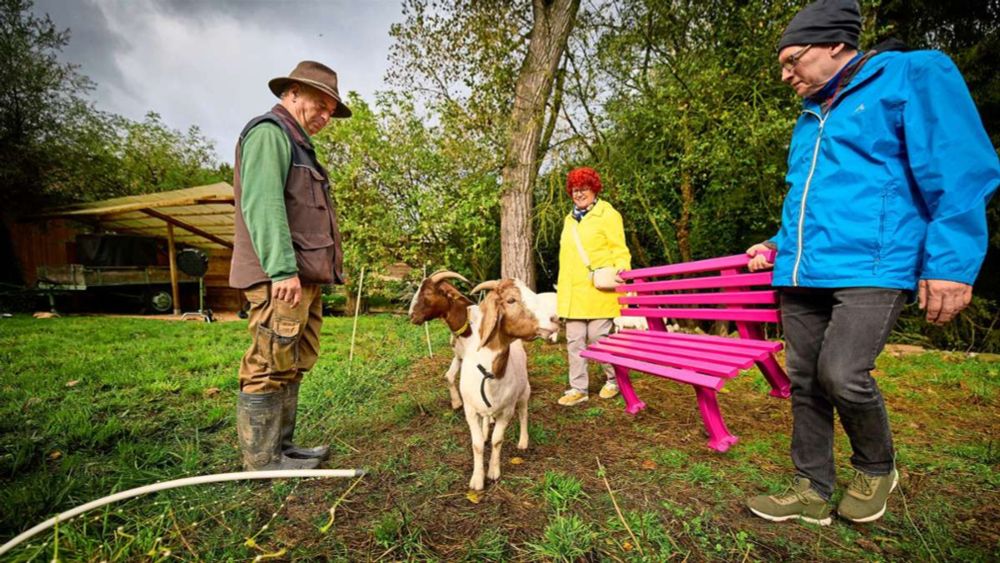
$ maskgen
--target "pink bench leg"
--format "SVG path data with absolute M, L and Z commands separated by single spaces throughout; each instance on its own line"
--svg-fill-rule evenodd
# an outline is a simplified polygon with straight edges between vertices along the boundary
M 626 412 L 630 414 L 634 415 L 646 408 L 646 404 L 637 397 L 631 383 L 628 372 L 628 369 L 620 366 L 614 366 L 616 376 L 616 380 L 623 398 L 626 404 Z
M 771 386 L 770 396 L 781 398 L 786 398 L 790 397 L 790 381 L 782 367 L 778 363 L 772 354 L 765 359 L 755 363 L 758 367 Z
M 724 422 L 719 408 L 715 391 L 704 387 L 695 387 L 699 407 L 705 427 L 709 436 L 708 447 L 723 453 L 737 442 L 738 438 L 730 433 Z
M 774 397 L 787 398 L 790 396 L 790 381 L 785 372 L 777 362 L 771 353 L 765 360 L 755 362 L 758 367 L 772 388 L 770 395 Z M 738 322 L 736 323 L 738 331 L 741 337 L 747 339 L 764 340 L 764 335 L 759 324 Z

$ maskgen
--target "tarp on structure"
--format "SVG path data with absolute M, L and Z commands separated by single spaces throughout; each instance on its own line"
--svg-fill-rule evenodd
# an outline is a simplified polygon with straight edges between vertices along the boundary
M 234 199 L 232 186 L 224 181 L 214 184 L 158 193 L 123 197 L 85 203 L 48 210 L 35 217 L 36 219 L 53 218 L 65 218 L 98 223 L 103 230 L 147 236 L 164 236 L 164 222 L 174 225 L 174 239 L 179 244 L 186 244 L 207 249 L 231 249 L 234 229 Z

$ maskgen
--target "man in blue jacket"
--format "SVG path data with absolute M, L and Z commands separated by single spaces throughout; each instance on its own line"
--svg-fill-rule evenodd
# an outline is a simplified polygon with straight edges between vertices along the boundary
M 855 475 L 836 510 L 841 517 L 857 522 L 871 522 L 883 516 L 888 496 L 898 483 L 891 432 L 882 395 L 870 371 L 907 299 L 916 293 L 930 323 L 946 324 L 967 306 L 987 247 L 986 204 L 1000 182 L 1000 164 L 961 75 L 948 57 L 938 51 L 900 51 L 898 43 L 883 44 L 863 53 L 857 50 L 862 18 L 855 0 L 819 0 L 803 8 L 788 25 L 778 46 L 783 80 L 805 101 L 790 143 L 782 224 L 776 238 L 748 249 L 753 270 L 770 267 L 761 251 L 776 248 L 773 284 L 781 288 L 781 307 L 792 396 L 793 427 L 791 452 L 797 475 L 789 495 L 757 496 L 747 501 L 752 513 L 772 521 L 798 519 L 823 525 L 831 523 L 830 499 L 835 485 L 833 446 L 835 410 L 850 440 Z

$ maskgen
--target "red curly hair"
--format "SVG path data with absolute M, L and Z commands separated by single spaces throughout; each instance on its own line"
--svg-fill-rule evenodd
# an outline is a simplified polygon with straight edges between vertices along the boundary
M 572 197 L 572 189 L 587 186 L 596 194 L 600 192 L 602 188 L 601 180 L 597 172 L 593 169 L 589 167 L 579 167 L 569 172 L 567 176 L 566 185 L 567 194 Z

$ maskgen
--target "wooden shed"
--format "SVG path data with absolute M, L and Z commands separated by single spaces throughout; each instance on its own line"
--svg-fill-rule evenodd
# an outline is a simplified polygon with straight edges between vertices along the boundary
M 12 242 L 27 285 L 33 286 L 37 283 L 39 269 L 70 266 L 76 261 L 75 239 L 77 235 L 85 233 L 113 233 L 160 237 L 168 242 L 169 269 L 175 312 L 179 312 L 178 283 L 184 276 L 178 270 L 175 259 L 177 246 L 186 245 L 200 249 L 208 255 L 208 270 L 204 277 L 206 289 L 206 306 L 217 311 L 238 310 L 243 302 L 239 292 L 230 288 L 228 282 L 234 227 L 234 199 L 232 186 L 224 182 L 166 192 L 109 199 L 46 210 L 11 227 Z

